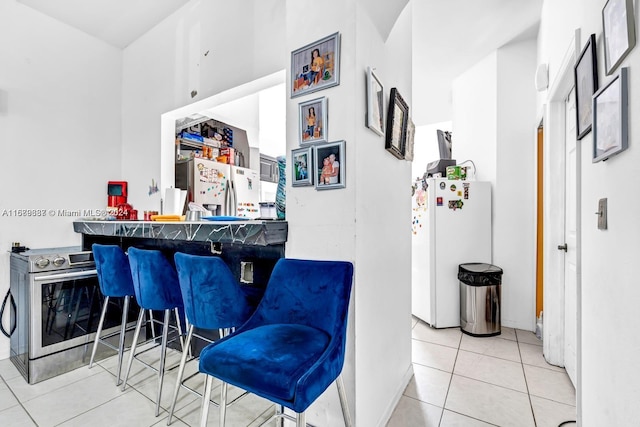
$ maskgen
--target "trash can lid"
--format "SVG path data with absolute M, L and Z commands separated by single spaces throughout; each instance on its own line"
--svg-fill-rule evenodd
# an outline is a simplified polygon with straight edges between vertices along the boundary
M 483 263 L 464 263 L 466 264 L 459 264 L 458 279 L 467 285 L 476 286 L 482 286 L 501 285 L 501 278 L 503 271 L 501 268 L 491 264 Z

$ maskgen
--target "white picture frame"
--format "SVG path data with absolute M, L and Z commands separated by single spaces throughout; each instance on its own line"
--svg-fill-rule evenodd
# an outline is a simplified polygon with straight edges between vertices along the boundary
M 385 136 L 384 123 L 384 86 L 371 67 L 367 67 L 366 83 L 367 91 L 366 89 L 367 105 L 366 126 L 380 136 Z

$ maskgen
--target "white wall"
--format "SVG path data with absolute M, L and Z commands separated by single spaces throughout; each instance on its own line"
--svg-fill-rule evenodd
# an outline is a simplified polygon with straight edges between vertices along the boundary
M 637 219 L 638 202 L 632 187 L 618 184 L 625 182 L 634 185 L 638 182 L 636 170 L 640 159 L 640 124 L 633 118 L 640 102 L 640 93 L 635 84 L 640 66 L 640 52 L 637 46 L 621 65 L 629 67 L 629 149 L 605 162 L 593 164 L 591 160 L 592 132 L 578 142 L 583 146 L 581 163 L 582 175 L 581 213 L 582 227 L 582 318 L 577 320 L 582 324 L 581 348 L 582 368 L 581 404 L 582 426 L 623 425 L 640 418 L 640 408 L 636 403 L 640 398 L 640 372 L 637 368 L 637 356 L 640 352 L 640 341 L 632 338 L 636 336 L 637 302 L 640 298 L 640 288 L 637 283 L 637 261 L 640 257 L 640 251 L 633 236 L 640 236 L 640 224 Z M 550 82 L 556 78 L 557 70 L 551 64 L 559 64 L 576 28 L 580 28 L 582 35 L 580 43 L 583 47 L 589 34 L 596 33 L 599 81 L 601 86 L 610 78 L 604 75 L 601 12 L 604 2 L 597 0 L 553 0 L 544 3 L 539 44 L 538 63 L 550 63 Z M 595 214 L 597 199 L 608 197 L 609 213 L 608 230 L 597 230 Z M 635 3 L 636 30 L 640 18 L 638 1 Z
M 476 168 L 476 179 L 480 181 L 488 181 L 495 183 L 497 173 L 496 169 L 497 133 L 497 70 L 497 53 L 494 52 L 452 81 L 452 104 L 453 108 L 452 123 L 452 157 L 459 161 L 470 159 L 474 161 Z
M 502 305 L 502 324 L 526 330 L 535 330 L 535 315 L 536 273 L 535 269 L 536 249 L 536 139 L 535 106 L 536 92 L 533 80 L 536 67 L 536 41 L 532 39 L 507 45 L 497 50 L 498 112 L 497 132 L 496 179 L 493 189 L 493 263 L 503 268 Z
M 120 167 L 121 147 L 121 52 L 109 45 L 12 0 L 0 0 L 0 91 L 5 92 L 3 106 L 0 110 L 0 139 L 5 150 L 0 159 L 0 179 L 2 186 L 0 201 L 0 296 L 4 296 L 9 287 L 9 250 L 12 242 L 18 241 L 30 248 L 45 248 L 80 244 L 80 235 L 73 232 L 72 222 L 75 217 L 58 215 L 57 210 L 105 209 L 107 202 L 107 181 L 122 179 Z M 11 210 L 45 209 L 46 217 L 14 217 Z M 0 360 L 9 357 L 9 340 L 0 335 Z M 3 324 L 9 325 L 8 309 Z
M 374 25 L 363 11 L 370 7 L 367 1 L 360 1 L 357 11 L 355 82 L 350 99 L 355 110 L 355 168 L 356 282 L 356 408 L 359 426 L 385 425 L 402 394 L 413 372 L 411 362 L 411 181 L 411 163 L 397 159 L 384 149 L 384 139 L 365 127 L 365 71 L 367 66 L 375 67 L 377 75 L 383 82 L 386 102 L 392 87 L 396 87 L 403 98 L 408 103 L 411 116 L 412 96 L 411 46 L 412 8 L 411 4 L 403 8 L 387 40 L 380 39 Z
M 534 125 L 536 96 L 533 82 L 536 48 L 535 40 L 529 40 L 504 46 L 491 54 L 453 81 L 453 124 L 452 147 L 453 157 L 460 162 L 469 159 L 473 160 L 477 168 L 476 180 L 492 182 L 492 263 L 503 269 L 502 285 L 502 325 L 528 330 L 535 330 L 535 152 Z

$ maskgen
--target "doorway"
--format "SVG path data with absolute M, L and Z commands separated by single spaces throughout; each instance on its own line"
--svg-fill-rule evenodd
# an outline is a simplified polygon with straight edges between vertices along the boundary
M 547 362 L 554 365 L 565 367 L 576 388 L 578 421 L 581 419 L 581 337 L 580 323 L 581 313 L 580 274 L 580 144 L 576 143 L 576 122 L 573 67 L 580 52 L 580 31 L 576 30 L 574 37 L 566 53 L 556 78 L 548 94 L 544 115 L 544 231 L 543 235 L 544 259 L 544 308 L 543 353 Z

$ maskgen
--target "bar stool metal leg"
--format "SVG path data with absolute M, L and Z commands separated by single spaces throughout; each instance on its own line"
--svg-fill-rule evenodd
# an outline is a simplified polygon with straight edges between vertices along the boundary
M 209 409 L 209 403 L 211 395 L 211 389 L 213 380 L 213 376 L 206 375 L 204 386 L 204 390 L 203 393 L 201 406 L 202 408 L 201 412 L 201 416 L 200 427 L 207 427 L 207 421 Z
M 91 356 L 89 364 L 89 368 L 92 368 L 97 349 L 97 347 L 103 327 L 109 300 L 109 296 L 105 296 L 104 303 L 95 338 Z
M 130 351 L 130 355 L 127 367 L 123 381 L 121 390 L 124 391 L 126 387 L 128 377 L 132 366 L 133 360 L 135 356 L 135 351 L 140 333 L 141 328 L 144 314 L 144 310 L 140 310 L 137 322 L 133 340 Z
M 221 393 L 219 406 L 220 412 L 219 426 L 221 427 L 225 427 L 226 409 L 226 404 L 228 384 L 226 382 L 222 382 L 221 387 Z M 202 403 L 208 404 L 208 402 L 204 402 Z
M 302 413 L 296 413 L 296 427 L 306 427 L 306 421 L 305 412 L 300 412 Z
M 174 390 L 172 403 L 170 408 L 169 415 L 167 421 L 167 425 L 171 424 L 173 415 L 175 408 L 184 373 L 187 358 L 190 352 L 183 350 L 180 364 L 177 376 L 178 376 Z M 194 329 L 194 325 L 189 325 L 186 340 L 184 344 L 187 349 L 189 349 Z
M 339 397 L 344 419 L 345 427 L 352 427 L 352 423 L 347 400 L 346 393 L 341 375 L 339 375 L 336 380 L 336 383 L 338 390 Z
M 283 427 L 284 425 L 284 421 L 283 417 L 284 411 L 284 406 L 275 404 L 275 407 L 276 427 Z
M 130 296 L 125 296 L 124 298 L 123 311 L 122 315 L 120 332 L 118 352 L 118 361 L 116 379 L 116 386 L 121 385 L 121 371 L 124 353 L 125 341 L 126 330 L 128 310 L 129 308 Z
M 157 417 L 159 414 L 161 396 L 164 377 L 165 363 L 167 345 L 170 316 L 171 310 L 167 309 L 164 314 L 163 332 L 161 346 L 160 365 L 158 371 L 158 387 L 156 405 L 155 416 Z

